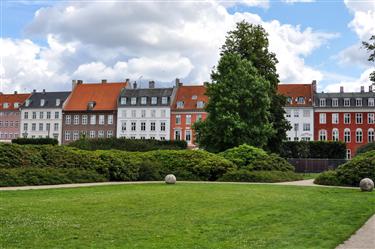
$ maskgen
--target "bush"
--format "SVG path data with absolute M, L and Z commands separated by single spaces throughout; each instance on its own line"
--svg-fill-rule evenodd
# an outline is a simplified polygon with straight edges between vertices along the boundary
M 324 172 L 318 175 L 318 176 L 314 181 L 315 184 L 324 185 L 335 185 L 333 186 L 341 185 L 338 180 L 337 176 L 337 172 L 335 171 L 330 170 L 325 172 Z
M 83 138 L 73 142 L 69 144 L 69 146 L 78 148 L 84 150 L 109 150 L 113 149 L 127 151 L 140 152 L 156 150 L 173 150 L 186 149 L 187 145 L 186 141 L 182 141 L 180 140 L 176 141 L 166 140 L 142 139 L 137 139 L 115 138 L 103 138 L 91 139 Z
M 56 145 L 58 144 L 58 140 L 53 138 L 15 138 L 17 139 L 12 139 L 12 143 L 23 145 L 29 144 L 32 145 Z
M 35 185 L 44 185 L 57 184 L 76 183 L 95 182 L 99 182 L 108 181 L 105 177 L 93 170 L 71 169 L 45 168 L 15 168 L 11 169 L 0 169 L 0 187 L 12 186 Z
M 365 153 L 369 151 L 374 151 L 375 149 L 375 142 L 371 142 L 373 143 L 369 143 L 365 145 L 364 145 L 359 148 L 358 149 L 356 153 L 357 153 L 357 155 Z
M 282 144 L 280 152 L 280 156 L 284 158 L 314 158 L 335 159 L 346 159 L 346 147 L 345 143 L 341 142 L 323 141 L 287 141 Z
M 239 169 L 242 169 L 258 171 L 294 171 L 294 167 L 290 164 L 284 159 L 275 154 L 268 155 L 264 150 L 248 145 L 244 144 L 230 149 L 229 149 L 219 154 L 225 158 L 236 164 Z
M 250 171 L 245 169 L 241 169 L 239 170 L 231 171 L 227 173 L 220 178 L 219 181 L 236 182 L 270 182 L 270 183 L 274 182 L 278 182 L 293 181 L 302 180 L 302 176 L 298 174 L 291 171 Z

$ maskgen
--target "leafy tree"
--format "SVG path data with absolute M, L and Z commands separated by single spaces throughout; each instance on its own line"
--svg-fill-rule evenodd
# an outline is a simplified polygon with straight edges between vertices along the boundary
M 370 57 L 369 55 L 368 61 L 374 62 L 375 64 L 375 35 L 372 35 L 369 41 L 371 41 L 369 42 L 362 42 L 362 43 L 364 47 L 369 53 L 370 51 Z M 370 75 L 370 80 L 375 83 L 375 71 L 373 71 Z M 372 44 L 371 42 L 372 41 Z
M 268 39 L 268 35 L 262 26 L 250 24 L 245 21 L 238 22 L 235 30 L 229 32 L 224 45 L 223 45 L 221 55 L 237 53 L 242 59 L 249 60 L 257 70 L 260 75 L 269 82 L 269 87 L 267 90 L 268 95 L 270 96 L 271 102 L 269 109 L 270 113 L 270 121 L 275 132 L 267 138 L 268 140 L 266 149 L 274 152 L 278 152 L 283 140 L 286 138 L 286 131 L 290 129 L 290 125 L 284 116 L 285 112 L 283 108 L 286 104 L 286 98 L 276 92 L 279 81 L 276 66 L 278 62 L 276 55 L 268 50 L 269 43 Z
M 210 99 L 206 109 L 209 114 L 205 121 L 196 123 L 194 128 L 196 129 L 200 146 L 210 151 L 215 152 L 223 151 L 227 149 L 244 143 L 260 147 L 264 147 L 270 134 L 274 132 L 269 121 L 270 114 L 269 111 L 271 102 L 268 93 L 270 87 L 268 82 L 264 77 L 259 74 L 257 70 L 250 61 L 243 59 L 237 54 L 226 53 L 222 56 L 216 69 L 213 71 L 211 76 L 213 83 L 208 85 L 207 94 Z

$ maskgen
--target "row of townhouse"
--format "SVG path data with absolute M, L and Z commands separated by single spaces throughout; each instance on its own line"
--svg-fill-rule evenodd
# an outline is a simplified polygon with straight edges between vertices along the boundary
M 18 137 L 33 138 L 52 137 L 58 140 L 60 144 L 67 144 L 82 137 L 95 138 L 123 137 L 137 139 L 180 140 L 186 140 L 189 146 L 194 146 L 195 137 L 192 125 L 198 120 L 206 118 L 204 108 L 208 100 L 205 94 L 205 86 L 185 86 L 176 79 L 176 86 L 168 88 L 155 88 L 155 82 L 150 80 L 148 88 L 138 88 L 136 83 L 130 84 L 129 80 L 123 82 L 107 83 L 106 79 L 99 83 L 84 83 L 79 80 L 72 80 L 72 92 L 38 92 L 34 91 L 30 94 L 0 94 L 0 141 L 8 141 Z
M 309 84 L 280 84 L 278 88 L 279 92 L 287 97 L 288 103 L 285 109 L 285 115 L 292 127 L 287 133 L 287 139 L 295 141 L 342 141 L 346 143 L 347 149 L 347 158 L 349 159 L 354 156 L 358 148 L 368 143 L 375 141 L 375 84 L 369 86 L 368 92 L 362 85 L 360 92 L 344 92 L 344 88 L 340 86 L 340 91 L 332 93 L 317 92 L 316 87 L 316 80 Z

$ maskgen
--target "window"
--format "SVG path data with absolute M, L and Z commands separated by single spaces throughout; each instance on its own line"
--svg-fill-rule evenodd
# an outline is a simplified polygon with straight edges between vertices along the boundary
M 356 113 L 356 124 L 362 124 L 363 120 L 363 114 L 361 113 Z
M 344 131 L 344 142 L 349 143 L 351 142 L 351 134 L 350 129 L 346 128 Z
M 105 131 L 102 130 L 98 131 L 98 138 L 104 138 L 104 132 Z
M 36 119 L 36 112 L 32 112 L 32 119 Z
M 368 143 L 374 142 L 375 140 L 375 132 L 373 128 L 370 128 L 368 131 Z
M 303 126 L 303 131 L 310 131 L 310 123 L 304 123 Z
M 141 136 L 140 139 L 144 140 L 145 138 L 146 140 L 145 136 Z
M 345 98 L 344 101 L 344 105 L 345 107 L 349 107 L 350 105 L 350 98 Z
M 39 114 L 39 118 L 42 119 L 44 118 L 44 112 L 40 112 Z
M 156 105 L 157 103 L 157 97 L 151 97 L 151 103 L 152 105 Z
M 96 134 L 96 132 L 94 131 L 90 131 L 90 138 L 95 138 Z
M 184 106 L 184 102 L 182 101 L 177 101 L 177 108 L 183 108 Z
M 59 106 L 61 102 L 61 100 L 60 99 L 56 99 L 56 106 Z
M 311 110 L 303 110 L 303 117 L 310 117 L 310 113 L 311 115 L 310 111 Z
M 70 131 L 65 131 L 64 136 L 66 141 L 69 141 L 71 139 L 71 135 Z
M 294 125 L 294 131 L 299 131 L 299 125 L 300 124 L 296 123 Z
M 24 131 L 28 131 L 28 124 L 26 123 L 24 123 L 23 128 Z
M 202 115 L 200 114 L 198 114 L 197 117 L 197 121 L 200 121 L 202 119 Z
M 305 98 L 301 96 L 300 95 L 297 99 L 297 104 L 304 104 L 305 102 Z
M 337 98 L 333 98 L 332 101 L 332 107 L 338 107 L 338 99 Z
M 108 115 L 108 120 L 107 121 L 108 125 L 112 125 L 113 123 L 113 115 Z
M 321 98 L 320 101 L 320 107 L 325 107 L 326 105 L 326 99 L 325 98 Z
M 156 117 L 156 110 L 151 110 L 151 117 L 154 118 Z
M 175 130 L 175 140 L 181 140 L 181 131 L 179 130 Z
M 294 110 L 294 117 L 299 117 L 299 110 Z
M 122 121 L 121 124 L 121 129 L 122 131 L 126 131 L 126 123 L 127 125 L 126 121 Z
M 181 115 L 176 115 L 176 125 L 180 125 L 181 123 Z
M 124 119 L 125 118 L 127 117 L 127 111 L 126 110 L 122 110 L 121 115 Z
M 339 114 L 337 113 L 332 113 L 332 124 L 338 124 L 339 122 Z
M 338 129 L 333 129 L 332 132 L 332 141 L 339 141 L 339 133 Z
M 25 106 L 28 107 L 30 104 L 31 102 L 28 98 L 25 102 Z
M 86 115 L 82 115 L 82 125 L 87 125 L 88 121 L 88 116 Z
M 50 131 L 50 123 L 47 123 L 46 126 L 46 131 Z
M 145 131 L 146 129 L 146 123 L 145 122 L 141 122 L 141 131 Z
M 301 141 L 310 141 L 310 137 L 301 137 Z
M 144 118 L 146 117 L 146 110 L 141 110 L 141 117 Z
M 19 108 L 19 103 L 17 102 L 14 103 L 14 108 Z
M 143 105 L 147 104 L 147 97 L 141 97 L 141 104 Z
M 112 130 L 108 130 L 107 133 L 107 138 L 109 138 L 113 137 L 113 131 Z
M 368 124 L 374 124 L 375 122 L 375 113 L 368 113 Z
M 40 102 L 40 106 L 42 106 L 42 108 L 45 104 L 45 99 L 41 99 Z
M 39 123 L 39 131 L 43 131 L 43 127 L 44 127 L 43 123 Z
M 363 141 L 363 134 L 362 129 L 358 128 L 356 131 L 356 143 L 362 143 Z
M 160 140 L 164 141 L 165 139 L 165 137 L 164 136 L 160 136 Z
M 368 101 L 368 106 L 372 106 L 371 107 L 375 106 L 375 103 L 374 98 L 369 98 Z
M 326 141 L 327 139 L 327 131 L 325 130 L 319 130 L 319 140 L 322 141 Z
M 131 105 L 136 105 L 136 97 L 132 97 L 131 100 Z
M 55 119 L 59 119 L 59 112 L 55 112 Z
M 74 125 L 79 125 L 79 115 L 74 115 L 74 120 L 73 121 Z
M 77 131 L 73 131 L 73 140 L 78 140 L 79 138 L 79 132 Z
M 121 97 L 120 102 L 121 105 L 126 105 L 127 99 L 126 97 Z
M 131 110 L 131 116 L 132 118 L 136 118 L 136 110 Z
M 150 136 L 151 141 L 152 140 L 155 140 L 155 136 Z
M 168 102 L 168 97 L 162 97 L 162 104 L 167 104 Z
M 90 118 L 90 123 L 91 125 L 95 125 L 96 123 L 96 115 L 91 115 Z
M 99 119 L 98 124 L 100 125 L 104 125 L 105 123 L 105 116 L 103 115 L 99 115 Z
M 350 124 L 351 122 L 350 113 L 345 113 L 344 116 L 344 124 Z
M 70 115 L 66 115 L 65 118 L 65 124 L 66 124 L 70 125 L 71 123 L 71 116 Z
M 348 149 L 346 151 L 346 159 L 349 160 L 351 159 L 351 151 L 352 150 Z
M 357 98 L 356 101 L 356 105 L 357 107 L 361 107 L 362 105 L 362 98 Z
M 58 131 L 59 129 L 59 123 L 54 123 L 54 131 Z
M 325 113 L 321 113 L 319 114 L 320 120 L 320 124 L 326 124 L 326 114 Z
M 150 129 L 151 131 L 155 131 L 156 127 L 155 129 L 155 122 L 151 122 L 151 126 Z
M 186 130 L 185 135 L 185 139 L 189 144 L 191 141 L 191 131 L 190 130 Z
M 131 122 L 131 130 L 134 131 L 136 130 L 136 122 Z
M 28 119 L 28 112 L 24 112 L 24 119 Z
M 288 109 L 286 111 L 286 117 L 291 117 L 291 111 L 292 110 Z
M 197 108 L 204 108 L 204 102 L 202 101 L 197 101 Z
M 166 127 L 166 123 L 165 122 L 161 122 L 160 125 L 160 129 L 161 131 L 165 131 Z
M 186 115 L 186 120 L 185 121 L 186 125 L 190 125 L 191 123 L 191 115 Z
M 287 97 L 287 102 L 290 104 L 292 104 L 292 98 L 291 97 Z

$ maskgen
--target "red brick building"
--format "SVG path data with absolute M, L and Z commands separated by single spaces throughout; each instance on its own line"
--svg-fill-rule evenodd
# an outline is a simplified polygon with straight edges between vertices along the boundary
M 128 86 L 128 82 L 116 83 L 107 83 L 105 79 L 100 83 L 87 83 L 83 84 L 82 81 L 73 81 L 73 89 L 63 108 L 63 136 L 62 143 L 65 144 L 78 139 L 82 136 L 85 136 L 89 138 L 100 138 L 116 136 L 117 112 L 117 100 L 122 89 Z
M 19 94 L 15 91 L 14 94 L 6 94 L 0 93 L 0 141 L 10 141 L 14 138 L 19 137 L 20 133 L 20 128 L 21 116 L 20 107 L 31 94 Z
M 339 93 L 317 93 L 315 99 L 315 114 L 314 112 L 315 123 L 314 128 L 315 140 L 342 141 L 346 143 L 347 147 L 347 158 L 349 159 L 355 155 L 358 148 L 363 145 L 375 141 L 375 95 L 371 85 L 369 91 L 365 92 L 363 87 L 361 88 L 361 92 L 351 92 L 345 93 L 342 86 Z
M 177 83 L 178 87 L 176 93 L 176 95 L 172 103 L 171 110 L 171 140 L 183 140 L 187 141 L 189 147 L 195 146 L 195 134 L 192 126 L 196 121 L 201 119 L 203 120 L 206 118 L 207 114 L 204 109 L 208 101 L 208 96 L 205 95 L 206 91 L 206 87 L 203 85 L 187 86 L 183 86 L 182 83 Z

